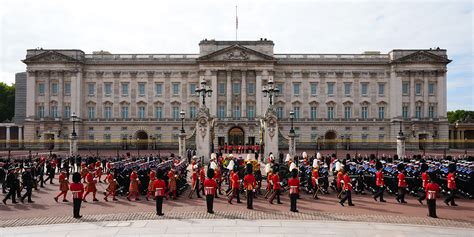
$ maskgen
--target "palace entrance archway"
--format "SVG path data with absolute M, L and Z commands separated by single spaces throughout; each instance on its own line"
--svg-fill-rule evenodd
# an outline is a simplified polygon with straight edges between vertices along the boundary
M 238 127 L 234 127 L 230 129 L 228 133 L 228 144 L 233 145 L 244 145 L 245 143 L 244 136 L 244 132 L 242 128 Z
M 330 131 L 326 132 L 325 136 L 324 137 L 324 141 L 325 145 L 324 147 L 325 149 L 334 150 L 337 144 L 336 143 L 336 138 L 337 136 L 335 132 L 336 131 Z
M 145 131 L 141 130 L 140 130 L 136 132 L 136 139 L 137 139 L 136 143 L 137 149 L 144 150 L 148 149 L 148 135 Z

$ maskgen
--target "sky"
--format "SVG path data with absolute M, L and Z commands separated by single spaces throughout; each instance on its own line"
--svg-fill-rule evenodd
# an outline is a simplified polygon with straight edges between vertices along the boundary
M 14 74 L 25 70 L 26 66 L 20 60 L 24 59 L 27 50 L 39 47 L 51 49 L 80 49 L 87 53 L 99 50 L 104 50 L 114 53 L 198 53 L 198 44 L 201 39 L 235 40 L 235 6 L 238 5 L 238 40 L 255 40 L 265 38 L 275 41 L 275 53 L 361 53 L 365 51 L 379 51 L 386 53 L 393 49 L 424 49 L 438 47 L 448 49 L 448 57 L 453 60 L 448 66 L 448 110 L 464 109 L 474 111 L 474 61 L 473 0 L 427 0 L 423 1 L 407 0 L 320 1 L 282 0 L 249 0 L 182 1 L 108 0 L 0 0 L 0 82 L 14 83 Z

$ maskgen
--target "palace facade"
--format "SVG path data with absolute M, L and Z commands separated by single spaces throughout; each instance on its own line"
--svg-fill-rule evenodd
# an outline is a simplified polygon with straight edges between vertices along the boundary
M 71 116 L 74 112 L 78 117 L 75 128 L 80 140 L 80 148 L 95 146 L 103 148 L 176 149 L 178 145 L 178 134 L 181 128 L 180 110 L 185 111 L 184 128 L 188 136 L 188 147 L 194 147 L 195 118 L 202 101 L 195 91 L 200 85 L 200 80 L 205 80 L 212 90 L 212 95 L 206 98 L 206 103 L 215 122 L 212 131 L 213 144 L 253 144 L 262 143 L 260 121 L 269 105 L 269 100 L 261 90 L 272 80 L 279 91 L 273 102 L 278 117 L 280 148 L 285 149 L 291 124 L 289 113 L 293 110 L 297 149 L 381 149 L 394 148 L 400 125 L 407 138 L 407 149 L 443 149 L 448 147 L 447 94 L 447 65 L 450 61 L 445 49 L 395 49 L 387 53 L 369 52 L 358 54 L 275 54 L 273 41 L 262 39 L 254 41 L 219 41 L 206 39 L 199 43 L 199 54 L 114 54 L 104 51 L 87 54 L 80 50 L 68 49 L 29 49 L 23 62 L 27 65 L 25 118 L 23 123 L 25 147 L 69 148 L 68 140 L 73 128 Z

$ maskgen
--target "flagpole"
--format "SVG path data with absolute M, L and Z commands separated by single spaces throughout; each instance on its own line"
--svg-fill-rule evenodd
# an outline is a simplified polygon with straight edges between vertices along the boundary
M 237 33 L 238 29 L 238 18 L 237 14 L 238 16 L 237 11 L 237 5 L 235 6 L 236 14 L 236 26 L 235 39 L 237 42 L 237 37 L 238 31 Z

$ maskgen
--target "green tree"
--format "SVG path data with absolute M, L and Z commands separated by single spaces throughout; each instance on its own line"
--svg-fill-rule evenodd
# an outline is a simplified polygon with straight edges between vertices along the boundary
M 13 84 L 10 86 L 2 82 L 0 82 L 0 122 L 7 120 L 7 119 L 11 121 L 14 115 L 15 99 L 15 85 Z
M 474 119 L 474 111 L 457 110 L 455 111 L 448 111 L 448 113 L 447 114 L 449 123 L 454 123 L 459 120 L 459 121 L 463 121 L 467 116 L 469 116 Z

